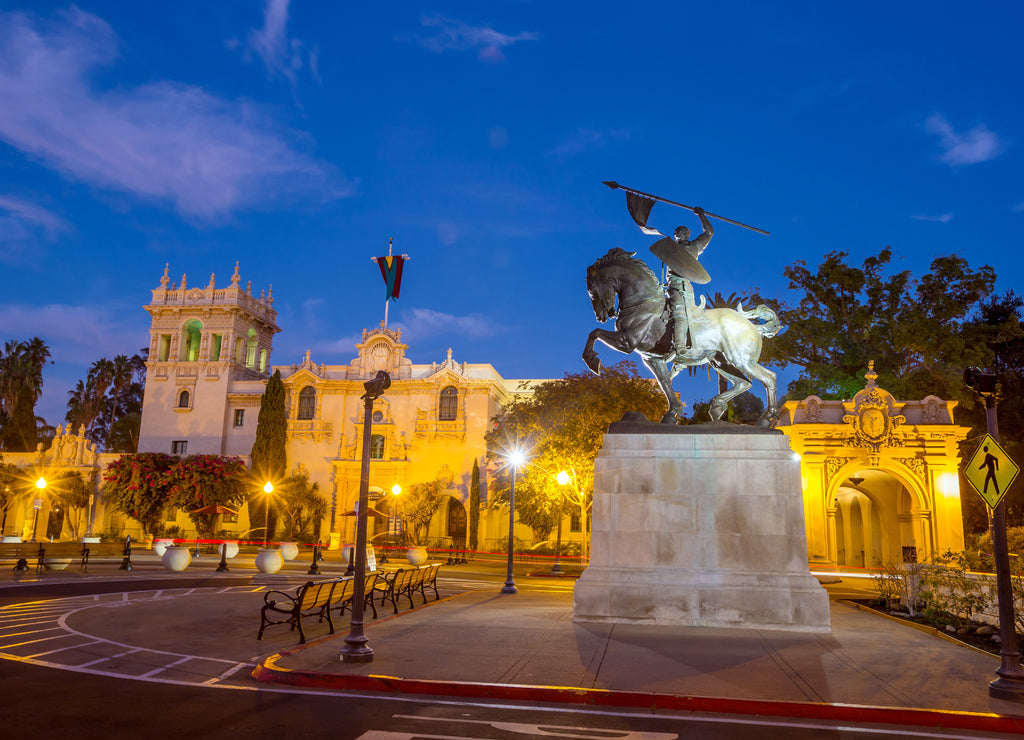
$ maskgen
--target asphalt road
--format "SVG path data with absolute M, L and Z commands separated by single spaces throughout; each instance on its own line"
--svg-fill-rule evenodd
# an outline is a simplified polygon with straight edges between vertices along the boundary
M 523 738 L 568 738 L 640 740 L 673 740 L 677 738 L 793 738 L 935 738 L 995 737 L 957 731 L 950 734 L 904 727 L 870 728 L 741 716 L 652 715 L 644 712 L 623 712 L 557 707 L 517 706 L 502 702 L 418 701 L 409 697 L 301 691 L 256 682 L 243 675 L 211 687 L 118 678 L 56 669 L 7 659 L 0 661 L 0 686 L 4 697 L 0 714 L 0 738 L 129 738 L 169 736 L 195 738 L 358 738 L 362 740 L 411 740 L 415 738 L 479 738 L 513 740 Z M 150 590 L 168 583 L 149 578 L 142 580 L 99 582 L 89 581 L 0 589 L 0 605 L 87 594 Z M 450 594 L 464 588 L 491 588 L 498 581 L 474 575 L 463 582 L 447 578 L 445 588 Z M 521 588 L 569 588 L 571 584 L 524 581 Z M 199 587 L 210 584 L 210 579 L 198 578 L 193 582 L 175 580 L 174 587 Z M 217 586 L 248 583 L 248 576 L 229 578 L 216 578 Z

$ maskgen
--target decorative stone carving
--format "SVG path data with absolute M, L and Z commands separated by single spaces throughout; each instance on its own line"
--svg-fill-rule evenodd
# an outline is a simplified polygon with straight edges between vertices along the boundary
M 923 400 L 924 406 L 922 413 L 922 424 L 939 424 L 946 423 L 945 416 L 945 404 L 941 399 L 933 395 L 927 397 Z
M 854 458 L 844 457 L 827 457 L 825 463 L 827 480 L 831 481 L 846 464 L 850 462 Z
M 900 428 L 907 418 L 896 413 L 896 402 L 892 395 L 876 385 L 877 374 L 873 369 L 873 361 L 870 361 L 868 372 L 865 376 L 868 382 L 865 388 L 857 393 L 848 409 L 853 412 L 843 416 L 843 422 L 850 426 L 846 443 L 851 446 L 867 448 L 869 452 L 869 461 L 877 465 L 877 458 L 882 447 L 903 447 L 903 434 Z
M 906 457 L 904 458 L 896 458 L 896 461 L 902 464 L 907 468 L 923 483 L 926 481 L 925 472 L 925 463 L 921 458 L 913 457 Z
M 822 423 L 821 399 L 816 396 L 809 396 L 804 402 L 805 406 L 803 420 L 804 423 Z

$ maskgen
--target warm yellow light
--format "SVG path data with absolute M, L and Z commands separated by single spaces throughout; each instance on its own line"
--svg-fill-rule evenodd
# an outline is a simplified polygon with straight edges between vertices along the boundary
M 556 479 L 559 484 L 564 486 L 571 480 L 570 476 L 564 469 L 557 474 Z
M 392 493 L 396 496 L 400 495 L 400 494 L 402 490 L 400 485 L 399 484 L 395 484 L 391 489 Z
M 507 457 L 507 460 L 510 465 L 517 468 L 525 462 L 525 455 L 521 450 L 515 449 L 510 451 Z
M 44 477 L 41 476 L 36 482 L 36 487 L 40 489 L 45 489 L 47 483 Z
M 263 489 L 267 494 L 273 493 L 274 487 L 272 483 L 268 481 L 265 485 Z

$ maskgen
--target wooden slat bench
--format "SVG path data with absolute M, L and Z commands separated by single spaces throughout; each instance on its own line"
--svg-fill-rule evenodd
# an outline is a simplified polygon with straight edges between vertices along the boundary
M 90 558 L 105 557 L 115 557 L 123 555 L 124 545 L 118 542 L 100 543 L 62 542 L 54 543 L 46 542 L 0 543 L 0 561 L 14 561 L 19 564 L 23 560 L 25 570 L 29 560 L 35 560 L 37 573 L 45 568 L 45 560 L 59 558 L 78 558 L 80 562 L 79 566 L 81 570 L 88 570 Z
M 436 579 L 441 563 L 401 569 L 387 574 L 377 581 L 375 591 L 379 593 L 382 606 L 387 601 L 391 602 L 395 614 L 398 613 L 398 599 L 403 595 L 409 600 L 410 608 L 414 608 L 413 594 L 418 593 L 422 596 L 423 604 L 427 603 L 425 590 L 428 586 L 435 591 L 435 600 L 439 599 L 439 595 L 436 585 Z
M 301 645 L 306 642 L 301 618 L 317 616 L 319 623 L 327 619 L 330 635 L 335 632 L 331 611 L 332 607 L 338 607 L 342 612 L 352 598 L 353 578 L 346 577 L 338 579 L 306 582 L 293 593 L 273 590 L 264 595 L 264 605 L 261 610 L 261 622 L 257 639 L 262 640 L 264 631 L 267 626 L 279 624 L 290 624 L 292 630 L 298 629 Z

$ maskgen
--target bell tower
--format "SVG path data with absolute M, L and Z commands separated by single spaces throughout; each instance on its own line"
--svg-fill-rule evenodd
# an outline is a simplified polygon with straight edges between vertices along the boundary
M 170 282 L 168 264 L 157 288 L 153 289 L 151 302 L 145 308 L 151 317 L 150 338 L 139 450 L 183 454 L 223 454 L 225 434 L 229 421 L 228 394 L 236 391 L 251 392 L 264 385 L 271 369 L 270 360 L 274 335 L 278 331 L 271 287 L 254 297 L 250 281 L 243 290 L 240 283 L 238 262 L 227 287 L 217 288 L 212 273 L 207 285 L 190 287 L 184 274 L 179 285 Z

